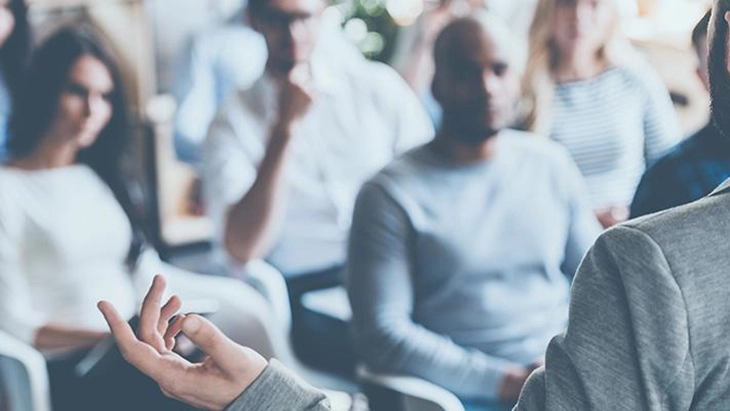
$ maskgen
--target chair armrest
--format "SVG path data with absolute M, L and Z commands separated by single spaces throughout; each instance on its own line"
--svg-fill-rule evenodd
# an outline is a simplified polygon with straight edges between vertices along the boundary
M 403 396 L 403 410 L 408 411 L 466 411 L 460 400 L 452 393 L 441 387 L 421 379 L 414 377 L 373 373 L 361 364 L 357 369 L 358 378 L 364 383 L 372 384 L 398 393 Z
M 349 411 L 353 403 L 352 398 L 350 394 L 346 392 L 329 390 L 325 389 L 320 390 L 326 395 L 330 402 L 331 407 L 333 411 Z
M 344 286 L 339 285 L 325 289 L 312 291 L 305 293 L 302 297 L 302 304 L 306 309 L 346 324 L 349 324 L 352 319 L 352 312 L 347 292 Z
M 0 330 L 0 379 L 5 385 L 11 409 L 25 411 L 50 411 L 50 390 L 45 358 L 35 349 Z
M 291 333 L 291 307 L 288 290 L 286 284 L 283 274 L 273 266 L 262 260 L 254 260 L 249 262 L 243 267 L 235 267 L 235 276 L 242 279 L 248 283 L 268 300 L 279 323 L 287 336 Z

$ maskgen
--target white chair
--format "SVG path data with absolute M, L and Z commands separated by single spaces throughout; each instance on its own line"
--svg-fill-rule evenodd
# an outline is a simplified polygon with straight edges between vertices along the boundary
M 50 411 L 50 392 L 46 365 L 44 357 L 33 348 L 0 330 L 0 391 L 4 392 L 7 397 L 5 401 L 9 407 L 9 411 Z
M 418 378 L 404 376 L 377 374 L 370 371 L 363 365 L 357 368 L 357 376 L 360 382 L 391 391 L 396 395 L 395 402 L 402 411 L 464 411 L 464 406 L 455 395 L 445 389 Z M 269 301 L 280 319 L 278 323 L 285 326 L 283 331 L 289 335 L 291 323 L 291 311 L 288 293 L 283 275 L 268 263 L 258 260 L 247 264 L 241 275 Z M 334 287 L 307 293 L 302 297 L 303 303 L 308 309 L 336 320 L 349 322 L 352 314 L 344 287 Z M 316 376 L 305 376 L 313 371 L 298 363 L 294 357 L 287 339 L 287 355 L 307 380 L 319 387 L 330 387 L 325 380 L 317 380 L 325 375 L 321 373 Z
M 370 384 L 397 394 L 391 401 L 396 403 L 388 405 L 403 411 L 465 411 L 464 406 L 454 394 L 441 387 L 418 378 L 398 375 L 379 374 L 371 372 L 364 366 L 359 366 L 357 370 L 358 378 L 365 384 Z

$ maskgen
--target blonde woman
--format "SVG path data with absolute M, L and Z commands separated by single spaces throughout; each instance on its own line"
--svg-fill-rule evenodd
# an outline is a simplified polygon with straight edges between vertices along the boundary
M 526 125 L 528 129 L 550 137 L 565 146 L 572 156 L 586 180 L 595 212 L 604 227 L 608 227 L 628 218 L 628 207 L 645 168 L 678 142 L 681 134 L 668 93 L 659 79 L 619 32 L 617 0 L 539 0 L 529 35 L 529 53 L 525 81 Z

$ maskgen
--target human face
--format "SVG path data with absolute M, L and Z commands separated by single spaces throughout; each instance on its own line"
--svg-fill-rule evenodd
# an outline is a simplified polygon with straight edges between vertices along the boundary
M 572 55 L 579 52 L 596 53 L 607 40 L 609 30 L 615 18 L 615 8 L 611 2 L 616 0 L 556 0 L 556 5 L 552 25 L 552 38 L 561 54 Z
M 254 27 L 261 32 L 266 41 L 269 54 L 268 68 L 276 72 L 285 74 L 289 72 L 298 64 L 308 62 L 311 57 L 319 36 L 321 17 L 325 5 L 323 0 L 269 0 L 262 11 L 258 12 L 252 17 Z
M 74 142 L 78 149 L 88 148 L 95 142 L 99 134 L 108 123 L 112 115 L 112 109 L 111 96 L 114 90 L 115 86 L 112 76 L 107 67 L 98 58 L 88 55 L 84 55 L 77 60 L 70 71 L 67 83 L 62 89 L 59 99 L 58 108 L 51 129 L 51 134 Z
M 435 91 L 444 111 L 444 120 L 452 123 L 455 128 L 453 136 L 467 143 L 480 143 L 509 125 L 513 117 L 515 104 L 519 93 L 519 75 L 511 64 L 510 52 L 507 40 L 486 32 L 482 28 L 474 27 L 462 33 L 459 40 L 454 41 L 452 54 L 443 58 L 450 61 L 438 61 L 439 68 L 442 72 L 436 80 Z
M 10 0 L 0 0 L 0 46 L 4 45 L 7 41 L 12 33 L 15 26 L 15 18 L 10 7 Z

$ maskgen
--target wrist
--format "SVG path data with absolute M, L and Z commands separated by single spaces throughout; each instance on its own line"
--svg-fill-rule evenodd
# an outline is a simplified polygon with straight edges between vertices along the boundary
M 271 129 L 272 139 L 270 140 L 284 143 L 290 141 L 291 137 L 294 133 L 296 123 L 292 120 L 278 119 L 274 124 Z
M 503 402 L 508 402 L 516 400 L 518 397 L 522 387 L 529 375 L 529 371 L 523 367 L 514 365 L 507 368 L 504 372 L 498 390 L 498 399 Z

